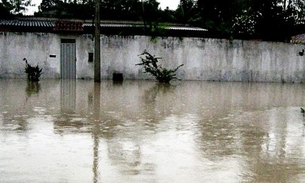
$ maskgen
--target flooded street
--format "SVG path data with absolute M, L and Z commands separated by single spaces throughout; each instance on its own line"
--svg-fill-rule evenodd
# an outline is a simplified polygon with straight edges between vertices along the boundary
M 221 183 L 305 183 L 305 119 L 299 109 L 305 105 L 305 85 L 300 84 L 260 83 L 226 83 L 190 81 L 177 82 L 170 86 L 157 84 L 153 81 L 126 81 L 119 83 L 104 81 L 100 84 L 84 80 L 42 80 L 37 84 L 29 83 L 25 80 L 9 80 L 1 79 L 0 84 L 0 183 L 7 183 L 119 183 L 200 183 L 204 182 Z

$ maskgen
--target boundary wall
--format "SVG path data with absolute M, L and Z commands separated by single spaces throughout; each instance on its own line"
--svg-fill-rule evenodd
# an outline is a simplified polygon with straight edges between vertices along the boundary
M 154 55 L 162 57 L 160 64 L 165 67 L 174 68 L 181 64 L 185 64 L 177 71 L 177 76 L 183 80 L 226 81 L 263 82 L 278 82 L 301 83 L 305 82 L 305 55 L 301 57 L 299 53 L 305 48 L 305 44 L 298 44 L 274 42 L 235 40 L 230 41 L 222 39 L 200 38 L 195 38 L 159 37 L 153 40 L 149 37 L 145 36 L 107 36 L 101 35 L 101 73 L 102 79 L 112 79 L 112 73 L 122 73 L 125 79 L 154 79 L 147 74 L 143 72 L 143 68 L 135 65 L 140 62 L 139 55 L 145 50 Z M 25 64 L 22 58 L 27 58 L 28 62 L 33 65 L 38 64 L 43 69 L 42 78 L 60 78 L 60 71 L 61 39 L 76 39 L 76 77 L 84 79 L 93 79 L 94 66 L 93 62 L 89 62 L 89 53 L 94 53 L 94 38 L 90 34 L 80 35 L 64 35 L 49 33 L 18 33 L 8 32 L 0 34 L 0 78 L 26 78 L 24 71 Z

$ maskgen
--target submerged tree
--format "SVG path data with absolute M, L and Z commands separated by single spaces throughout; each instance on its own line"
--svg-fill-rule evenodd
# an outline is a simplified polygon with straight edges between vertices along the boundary
M 155 77 L 160 83 L 168 83 L 173 79 L 178 79 L 176 76 L 176 72 L 179 68 L 183 66 L 183 64 L 180 65 L 174 69 L 169 69 L 165 68 L 160 65 L 158 65 L 158 60 L 162 58 L 158 57 L 152 55 L 146 51 L 143 52 L 143 53 L 139 55 L 141 59 L 141 63 L 135 64 L 138 65 L 143 65 L 145 70 L 145 73 L 148 73 Z

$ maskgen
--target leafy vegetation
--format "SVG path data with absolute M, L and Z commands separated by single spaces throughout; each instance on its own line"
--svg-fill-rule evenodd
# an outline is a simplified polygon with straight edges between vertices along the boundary
M 12 18 L 13 15 L 20 15 L 25 12 L 27 7 L 30 6 L 31 6 L 31 0 L 0 0 L 0 17 L 5 19 Z
M 208 0 L 181 0 L 176 10 L 165 9 L 161 11 L 159 4 L 156 0 L 100 0 L 101 4 L 101 20 L 120 20 L 143 21 L 146 33 L 152 36 L 159 34 L 161 23 L 178 23 L 192 26 L 196 26 L 208 29 L 210 37 L 229 38 L 258 39 L 270 41 L 288 41 L 291 36 L 305 32 L 305 0 Z M 63 18 L 94 19 L 94 1 L 90 0 L 43 0 L 39 6 L 39 12 L 35 12 L 35 16 Z M 30 5 L 30 0 L 2 0 L 0 4 L 0 10 L 2 17 L 6 17 L 24 12 L 25 8 Z
M 135 65 L 144 66 L 145 72 L 146 73 L 148 73 L 155 77 L 160 83 L 168 83 L 173 79 L 177 79 L 176 75 L 176 71 L 181 67 L 184 65 L 182 64 L 180 65 L 174 69 L 169 69 L 165 68 L 160 65 L 158 65 L 158 60 L 162 58 L 158 57 L 152 55 L 146 51 L 145 51 L 141 54 L 140 55 L 141 63 Z
M 27 75 L 28 82 L 29 81 L 39 81 L 39 79 L 41 75 L 42 69 L 37 65 L 34 67 L 32 66 L 28 63 L 26 58 L 24 58 L 23 61 L 25 61 L 26 65 L 25 68 L 25 72 Z

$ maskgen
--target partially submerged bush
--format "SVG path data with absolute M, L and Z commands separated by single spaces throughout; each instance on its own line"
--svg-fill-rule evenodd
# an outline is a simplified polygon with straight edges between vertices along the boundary
M 139 55 L 141 59 L 141 63 L 135 64 L 138 65 L 143 65 L 145 70 L 145 73 L 148 73 L 152 75 L 161 83 L 168 83 L 173 79 L 178 79 L 176 76 L 176 72 L 179 68 L 183 66 L 183 64 L 180 65 L 174 69 L 169 69 L 165 68 L 160 65 L 158 65 L 158 59 L 162 59 L 160 57 L 156 57 L 152 55 L 146 51 L 143 52 L 143 53 Z
M 39 79 L 41 75 L 42 69 L 37 65 L 34 67 L 32 66 L 28 63 L 26 58 L 25 58 L 22 60 L 26 62 L 25 71 L 26 75 L 27 73 L 27 77 L 28 81 L 39 81 Z

